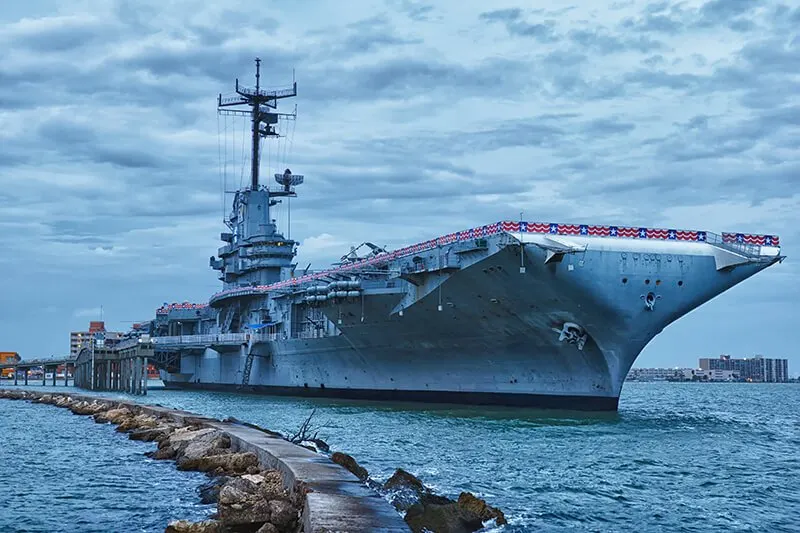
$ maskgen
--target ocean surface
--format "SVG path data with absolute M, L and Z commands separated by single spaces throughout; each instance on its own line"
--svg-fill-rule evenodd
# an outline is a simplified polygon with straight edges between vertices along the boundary
M 109 424 L 96 424 L 91 417 L 74 415 L 67 409 L 21 401 L 0 400 L 0 533 L 23 532 L 163 532 L 169 520 L 185 518 L 201 520 L 215 510 L 212 506 L 200 505 L 197 489 L 207 478 L 202 473 L 177 471 L 173 462 L 152 460 L 142 455 L 156 445 L 129 440 Z M 39 391 L 43 387 L 29 387 Z
M 352 454 L 376 479 L 385 480 L 398 466 L 410 471 L 439 492 L 456 498 L 460 491 L 472 491 L 503 510 L 511 521 L 503 532 L 545 532 L 586 531 L 613 532 L 800 531 L 800 384 L 715 384 L 629 383 L 624 386 L 619 413 L 605 415 L 508 409 L 368 403 L 158 390 L 136 400 L 180 408 L 220 418 L 231 416 L 282 432 L 293 432 L 314 411 L 312 424 L 333 449 Z M 172 462 L 151 461 L 142 455 L 155 445 L 129 441 L 110 427 L 55 407 L 0 400 L 0 531 L 161 531 L 171 518 L 200 519 L 213 509 L 198 504 L 197 488 L 204 475 L 176 471 Z

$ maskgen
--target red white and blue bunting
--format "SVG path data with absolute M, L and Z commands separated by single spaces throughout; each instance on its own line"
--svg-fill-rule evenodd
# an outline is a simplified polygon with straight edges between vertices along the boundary
M 230 289 L 216 294 L 211 298 L 217 298 L 223 296 L 275 290 L 304 284 L 334 274 L 363 269 L 365 266 L 383 265 L 395 259 L 423 252 L 444 245 L 476 239 L 501 233 L 520 233 L 618 238 L 649 239 L 673 241 L 707 242 L 709 233 L 705 231 L 618 226 L 550 223 L 515 221 L 503 221 L 453 233 L 390 252 L 384 253 L 369 259 L 344 265 L 320 272 L 286 280 L 273 284 L 254 287 Z M 735 233 L 722 233 L 722 242 L 768 246 L 779 246 L 779 237 L 775 235 L 759 235 Z
M 737 233 L 722 233 L 723 242 L 729 243 L 748 244 L 763 246 L 779 246 L 780 244 L 779 236 L 775 235 L 761 235 Z

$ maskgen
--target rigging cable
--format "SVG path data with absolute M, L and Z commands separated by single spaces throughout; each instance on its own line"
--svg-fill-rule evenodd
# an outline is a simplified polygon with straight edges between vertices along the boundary
M 224 221 L 224 212 L 225 196 L 224 192 L 225 190 L 223 174 L 222 151 L 221 143 L 222 139 L 221 134 L 220 113 L 218 109 L 217 118 L 218 148 L 218 167 L 219 179 L 221 190 L 222 216 Z
M 284 167 L 288 167 L 288 162 L 286 153 L 287 151 L 287 136 L 284 135 L 283 150 L 283 157 Z M 287 122 L 284 118 L 284 125 Z
M 232 157 L 232 180 L 235 185 L 236 165 L 237 160 L 236 155 L 236 146 L 237 148 L 236 139 L 236 133 L 237 129 L 236 124 L 236 117 L 235 115 L 231 117 L 232 141 L 231 149 Z
M 243 177 L 246 164 L 246 143 L 245 141 L 246 137 L 246 133 L 247 119 L 243 119 L 242 144 L 242 164 L 240 178 L 240 190 L 243 185 Z
M 228 161 L 227 156 L 227 141 L 228 121 L 228 117 L 229 116 L 225 115 L 224 122 L 224 161 L 223 165 L 224 187 L 225 191 L 227 188 L 227 165 Z M 225 196 L 223 193 L 223 221 L 225 221 Z
M 276 136 L 276 160 L 275 164 L 276 168 L 276 172 L 281 172 L 283 166 L 281 158 L 281 140 L 279 124 L 280 124 L 280 119 L 279 117 L 278 122 L 275 126 Z
M 292 155 L 293 145 L 294 133 L 295 135 L 296 120 L 297 106 L 295 106 L 295 115 L 292 121 L 292 125 L 291 132 L 289 140 L 289 150 L 288 159 L 291 159 Z
M 267 172 L 269 175 L 272 171 L 271 150 L 271 143 L 267 142 L 265 142 L 265 143 L 267 147 L 268 158 L 267 165 Z
M 287 160 L 291 159 L 293 146 L 293 140 L 295 131 L 296 119 L 296 105 L 295 108 L 295 116 L 292 121 L 291 132 L 289 138 L 289 146 Z M 291 222 L 291 196 L 287 200 L 287 221 L 288 235 L 291 239 L 291 230 L 290 226 Z M 363 309 L 362 311 L 362 321 L 363 319 Z

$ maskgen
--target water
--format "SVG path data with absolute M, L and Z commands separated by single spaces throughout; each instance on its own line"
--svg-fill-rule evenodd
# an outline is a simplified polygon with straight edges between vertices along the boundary
M 208 479 L 202 474 L 194 472 L 178 472 L 172 462 L 151 460 L 142 454 L 155 448 L 154 444 L 131 441 L 124 435 L 114 431 L 115 426 L 95 423 L 91 417 L 77 416 L 65 409 L 19 401 L 0 400 L 0 532 L 76 532 L 84 533 L 116 531 L 163 531 L 169 520 L 185 518 L 201 520 L 215 510 L 213 506 L 200 505 L 197 487 Z
M 398 466 L 409 470 L 438 491 L 455 498 L 461 490 L 474 492 L 505 511 L 511 522 L 504 532 L 541 531 L 800 531 L 800 386 L 789 384 L 716 384 L 630 383 L 625 385 L 618 415 L 600 415 L 508 409 L 382 404 L 281 398 L 205 392 L 151 391 L 143 400 L 223 418 L 231 416 L 284 432 L 295 431 L 314 408 L 319 434 L 333 449 L 350 453 L 377 479 L 386 479 Z M 179 505 L 181 517 L 198 511 L 191 498 L 172 496 L 172 503 L 150 509 L 152 497 L 125 497 L 133 505 L 140 504 L 138 523 L 163 525 Z M 169 468 L 143 462 L 136 451 L 129 452 L 130 463 L 115 471 L 137 470 L 137 477 L 156 476 L 182 494 L 191 494 L 195 483 L 178 472 L 167 478 Z M 140 446 L 120 438 L 110 430 L 96 435 L 92 449 L 141 450 Z M 30 461 L 42 450 L 29 435 L 25 439 Z M 101 482 L 91 474 L 83 479 L 84 493 L 92 493 L 91 484 Z M 103 509 L 110 522 L 117 522 L 117 508 Z M 1 424 L 0 445 L 5 450 L 6 429 Z M 142 524 L 140 531 L 162 531 Z M 75 446 L 66 440 L 65 447 L 75 453 Z M 45 406 L 30 406 L 43 414 Z M 61 516 L 70 514 L 64 505 Z M 77 418 L 64 410 L 69 420 Z M 78 517 L 85 511 L 70 511 Z M 55 416 L 49 409 L 46 418 Z

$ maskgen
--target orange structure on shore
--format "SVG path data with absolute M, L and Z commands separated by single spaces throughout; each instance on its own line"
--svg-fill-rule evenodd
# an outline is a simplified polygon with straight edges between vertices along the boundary
M 0 352 L 0 364 L 8 364 L 15 363 L 20 361 L 20 355 L 16 352 Z M 14 370 L 11 368 L 8 368 L 0 370 L 0 377 L 4 378 L 9 377 L 13 377 Z

